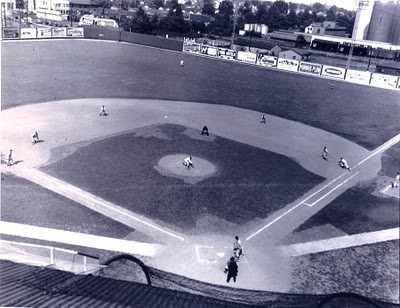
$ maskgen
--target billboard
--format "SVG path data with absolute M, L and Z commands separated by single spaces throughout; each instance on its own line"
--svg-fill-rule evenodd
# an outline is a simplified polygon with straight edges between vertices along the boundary
M 367 71 L 349 70 L 351 69 L 347 70 L 345 80 L 348 81 L 356 83 L 368 85 L 370 83 L 371 73 Z
M 37 36 L 37 29 L 35 28 L 21 28 L 21 39 L 36 38 Z
M 67 31 L 67 36 L 70 37 L 84 37 L 84 29 L 82 28 L 68 28 Z
M 277 66 L 277 62 L 278 58 L 276 57 L 259 54 L 258 56 L 257 63 L 262 66 L 272 67 L 276 67 Z
M 50 38 L 52 37 L 52 33 L 51 28 L 37 28 L 37 37 L 40 38 Z
M 329 66 L 327 65 L 323 65 L 323 67 L 321 75 L 333 78 L 344 79 L 345 75 L 346 69 L 338 67 Z
M 236 51 L 234 50 L 222 48 L 219 48 L 218 51 L 218 56 L 221 58 L 231 60 L 235 60 L 236 58 Z
M 197 53 L 201 53 L 201 46 L 200 44 L 188 41 L 185 41 L 183 45 L 183 51 L 186 52 Z
M 255 53 L 240 51 L 238 51 L 237 54 L 237 60 L 240 61 L 244 62 L 249 63 L 255 64 L 257 60 L 257 54 Z
M 299 65 L 299 61 L 297 60 L 286 59 L 282 58 L 278 58 L 277 68 L 280 69 L 290 71 L 297 72 Z
M 67 29 L 65 28 L 52 28 L 52 36 L 55 37 L 66 37 L 67 35 Z
M 374 73 L 373 72 L 372 77 L 370 83 L 371 85 L 383 88 L 393 88 L 395 89 L 397 84 L 398 78 L 397 76 Z
M 204 54 L 212 56 L 217 56 L 218 54 L 218 48 L 204 45 L 202 45 L 201 48 L 201 53 Z
M 3 39 L 18 39 L 19 37 L 19 29 L 17 28 L 3 28 Z
M 311 74 L 320 75 L 322 70 L 322 65 L 320 64 L 304 62 L 300 62 L 299 69 L 298 71 L 300 72 L 307 73 Z

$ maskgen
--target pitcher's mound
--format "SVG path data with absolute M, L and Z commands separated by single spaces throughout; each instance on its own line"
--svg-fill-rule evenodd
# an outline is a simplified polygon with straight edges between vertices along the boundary
M 216 172 L 216 168 L 213 164 L 206 160 L 192 155 L 192 160 L 194 168 L 190 167 L 189 169 L 183 165 L 184 159 L 190 156 L 185 154 L 176 154 L 174 155 L 169 155 L 162 157 L 155 168 L 160 173 L 165 176 L 170 176 L 184 180 L 184 182 L 194 184 L 199 182 L 211 176 Z

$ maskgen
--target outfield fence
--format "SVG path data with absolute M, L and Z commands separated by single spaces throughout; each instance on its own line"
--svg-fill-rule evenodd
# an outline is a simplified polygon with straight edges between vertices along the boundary
M 262 53 L 256 53 L 245 51 L 239 51 L 197 43 L 192 40 L 186 40 L 183 44 L 183 52 L 201 55 L 212 58 L 218 58 L 233 61 L 243 62 L 252 65 L 305 74 L 316 76 L 320 76 L 334 80 L 340 80 L 359 84 L 400 91 L 400 77 L 396 76 L 350 69 L 328 65 L 321 64 L 276 57 Z
M 183 47 L 183 41 L 174 39 L 169 39 L 162 37 L 123 31 L 120 29 L 112 29 L 104 27 L 92 26 L 86 26 L 82 27 L 71 27 L 67 28 L 57 27 L 46 27 L 24 28 L 13 27 L 7 28 L 3 28 L 2 35 L 3 40 L 44 39 L 70 38 L 71 39 L 76 38 L 99 39 L 104 40 L 119 41 L 138 44 L 148 46 L 169 50 L 182 51 Z

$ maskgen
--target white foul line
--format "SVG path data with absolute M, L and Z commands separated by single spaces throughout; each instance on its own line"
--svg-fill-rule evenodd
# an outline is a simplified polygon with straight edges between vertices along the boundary
M 308 206 L 312 206 L 314 205 L 335 190 L 348 181 L 353 177 L 358 174 L 358 172 L 352 176 L 348 179 L 337 186 L 325 195 L 313 203 L 311 205 L 305 202 L 315 195 L 346 174 L 344 173 L 330 182 L 314 193 L 287 211 L 276 218 L 248 237 L 247 236 L 246 241 L 250 239 L 261 232 L 274 223 L 292 211 L 300 205 L 304 204 Z M 397 135 L 373 151 L 373 153 L 354 166 L 354 168 L 362 164 L 369 159 L 375 155 L 381 152 L 390 147 L 396 143 L 400 141 L 400 134 Z
M 246 238 L 246 241 L 250 239 L 261 232 L 268 227 L 286 215 L 302 204 L 305 204 L 309 206 L 311 205 L 305 203 L 306 201 L 323 190 L 327 187 L 329 186 L 347 173 L 343 173 L 343 174 L 339 176 L 315 192 L 311 195 L 282 214 L 257 231 L 253 234 Z
M 369 159 L 379 153 L 383 151 L 400 141 L 400 134 L 397 135 L 379 147 L 375 150 L 374 150 L 372 154 L 371 154 L 360 162 L 354 166 L 354 168 L 362 164 Z
M 342 174 L 324 186 L 320 189 L 315 192 L 301 202 L 307 205 L 309 204 L 304 203 L 314 196 L 326 188 L 339 179 L 346 174 L 348 173 L 344 173 Z
M 360 172 L 357 172 L 350 177 L 332 189 L 327 193 L 310 205 L 309 206 L 311 207 L 326 197 L 341 186 L 350 180 L 358 174 Z
M 82 194 L 82 193 L 79 188 L 75 191 L 73 191 L 74 194 L 78 194 L 79 195 L 85 199 L 88 199 L 100 205 L 109 209 L 132 219 L 140 222 L 148 226 L 173 237 L 177 238 L 182 241 L 184 241 L 184 238 L 162 229 L 159 227 L 149 223 L 136 217 L 126 213 L 113 207 L 106 204 L 98 200 L 97 200 L 88 194 Z M 40 172 L 31 170 L 31 169 L 20 166 L 19 168 L 25 170 L 38 177 L 40 177 L 45 180 L 49 180 L 45 178 L 50 176 L 45 175 L 45 177 L 42 176 Z M 73 185 L 67 184 L 69 186 L 63 186 L 66 188 L 70 191 L 71 191 L 71 186 Z

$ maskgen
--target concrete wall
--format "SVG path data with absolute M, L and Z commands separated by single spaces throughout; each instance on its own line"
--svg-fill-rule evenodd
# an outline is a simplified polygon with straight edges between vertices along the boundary
M 400 4 L 392 3 L 387 3 L 375 2 L 374 8 L 372 14 L 368 32 L 367 36 L 367 40 L 371 40 L 376 41 L 385 42 L 393 44 L 400 44 L 400 21 L 399 23 L 400 15 Z

